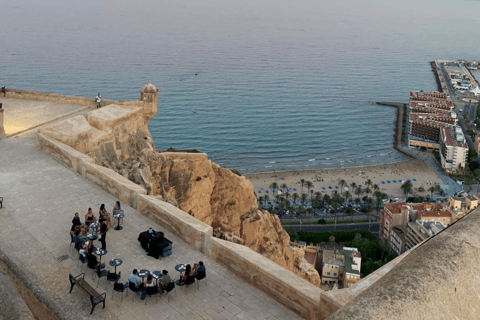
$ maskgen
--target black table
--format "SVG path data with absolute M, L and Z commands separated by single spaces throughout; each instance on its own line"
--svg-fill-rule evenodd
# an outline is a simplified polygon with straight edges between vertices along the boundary
M 142 278 L 142 282 L 144 282 L 144 278 L 148 277 L 148 276 L 150 273 L 150 271 L 145 269 L 141 269 L 138 273 L 139 278 Z
M 109 261 L 109 265 L 112 266 L 114 266 L 115 268 L 115 275 L 116 273 L 116 267 L 120 265 L 122 264 L 122 260 L 120 259 L 113 259 Z
M 96 240 L 98 238 L 98 234 L 94 233 L 92 234 L 87 234 L 87 239 L 90 240 Z
M 186 264 L 179 264 L 175 266 L 175 270 L 181 273 L 180 274 L 181 276 L 184 271 L 185 273 L 186 268 Z
M 153 278 L 156 279 L 156 284 L 158 287 L 158 280 L 162 278 L 163 276 L 161 272 L 162 271 L 154 271 L 152 272 L 151 273 Z
M 96 234 L 95 230 L 99 227 L 99 223 L 97 222 L 93 222 L 89 225 L 89 229 L 92 228 L 92 234 Z
M 114 227 L 114 230 L 122 230 L 123 228 L 123 227 L 119 225 L 120 219 L 124 218 L 124 214 L 123 210 L 119 210 L 119 212 L 114 214 L 113 215 L 114 218 L 117 219 L 118 222 L 116 227 Z
M 138 240 L 141 244 L 142 248 L 143 248 L 147 251 L 147 255 L 154 257 L 157 259 L 163 254 L 163 250 L 168 247 L 173 243 L 163 236 L 163 232 L 157 232 L 153 231 L 151 234 L 148 230 L 139 234 Z
M 108 252 L 108 250 L 99 248 L 95 248 L 93 251 L 94 254 L 100 256 L 100 261 L 101 263 L 101 258 L 102 256 L 107 254 Z

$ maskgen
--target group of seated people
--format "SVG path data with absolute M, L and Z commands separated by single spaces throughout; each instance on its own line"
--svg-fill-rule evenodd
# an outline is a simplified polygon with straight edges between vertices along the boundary
M 132 273 L 128 279 L 129 283 L 133 283 L 138 290 L 138 293 L 142 293 L 142 299 L 146 298 L 145 297 L 146 291 L 148 287 L 156 287 L 155 293 L 162 293 L 167 290 L 168 284 L 172 282 L 167 270 L 162 270 L 162 277 L 159 279 L 158 288 L 156 282 L 153 278 L 152 274 L 148 275 L 145 284 L 138 275 L 138 270 L 134 269 Z M 189 263 L 186 267 L 185 275 L 182 275 L 180 279 L 180 285 L 188 285 L 194 282 L 194 278 L 200 279 L 204 278 L 206 274 L 206 270 L 204 265 L 202 261 L 198 263 L 199 264 L 195 263 L 193 269 Z
M 204 265 L 202 261 L 199 261 L 199 263 L 195 263 L 192 269 L 191 264 L 187 264 L 186 267 L 185 274 L 181 276 L 180 281 L 180 285 L 188 285 L 192 283 L 193 283 L 195 278 L 200 279 L 204 278 L 206 270 Z
M 70 232 L 72 240 L 75 244 L 75 247 L 83 259 L 93 263 L 93 259 L 97 260 L 97 258 L 92 254 L 94 246 L 91 240 L 90 242 L 87 237 L 90 224 L 97 221 L 97 219 L 93 213 L 90 207 L 85 217 L 85 222 L 83 225 L 77 212 L 72 221 L 72 226 Z M 105 209 L 105 205 L 102 204 L 99 211 L 100 217 L 99 221 L 101 225 L 96 228 L 96 233 L 100 232 L 99 240 L 102 242 L 102 249 L 106 249 L 105 237 L 108 230 L 107 224 L 110 222 L 111 226 L 110 214 Z M 113 214 L 120 212 L 121 208 L 119 200 L 118 200 L 113 208 Z
M 85 216 L 85 223 L 83 224 L 81 223 L 78 212 L 76 213 L 74 218 L 72 221 L 71 233 L 73 237 L 75 230 L 86 227 L 87 232 L 89 225 L 97 221 L 97 219 L 93 212 L 91 208 L 89 208 Z M 107 221 L 107 226 L 112 226 L 110 214 L 106 210 L 104 204 L 101 204 L 99 211 L 99 219 Z M 122 209 L 119 201 L 117 201 L 112 210 L 112 213 L 115 214 L 120 213 Z M 97 230 L 98 232 L 98 227 Z

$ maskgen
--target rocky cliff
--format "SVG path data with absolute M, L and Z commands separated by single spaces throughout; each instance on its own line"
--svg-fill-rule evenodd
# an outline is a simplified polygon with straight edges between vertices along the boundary
M 153 195 L 160 195 L 164 200 L 177 206 L 184 211 L 213 227 L 217 237 L 245 245 L 249 247 L 318 286 L 321 282 L 318 272 L 303 258 L 304 250 L 291 248 L 289 236 L 282 226 L 278 217 L 267 212 L 258 209 L 252 185 L 249 180 L 211 162 L 205 154 L 173 153 L 167 152 L 163 153 L 153 152 L 146 149 L 131 168 L 136 168 L 128 177 L 143 185 L 145 179 L 136 177 L 149 176 Z M 133 174 L 141 168 L 142 174 Z

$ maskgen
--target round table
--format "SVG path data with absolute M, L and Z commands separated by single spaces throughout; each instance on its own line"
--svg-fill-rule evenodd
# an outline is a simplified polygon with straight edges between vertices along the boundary
M 96 234 L 95 230 L 99 227 L 99 223 L 97 222 L 92 222 L 91 224 L 90 222 L 89 229 L 92 228 L 92 234 Z
M 163 275 L 162 275 L 161 271 L 154 271 L 152 272 L 151 273 L 153 278 L 156 279 L 156 284 L 158 287 L 158 279 L 161 279 Z
M 119 213 L 113 214 L 114 219 L 117 219 L 118 222 L 116 227 L 114 227 L 114 230 L 122 230 L 123 228 L 123 227 L 119 225 L 120 219 L 124 218 L 124 215 L 123 210 L 120 210 Z
M 114 266 L 115 268 L 115 275 L 116 273 L 116 267 L 120 265 L 122 264 L 122 260 L 120 259 L 113 259 L 109 261 L 109 265 L 112 266 Z
M 181 276 L 184 271 L 185 273 L 186 268 L 186 264 L 179 264 L 175 266 L 175 270 L 181 273 L 180 274 Z
M 87 238 L 88 240 L 92 240 L 92 241 L 97 239 L 98 238 L 98 234 L 94 233 L 92 234 L 87 234 Z
M 139 278 L 142 278 L 142 282 L 144 282 L 144 278 L 148 277 L 148 276 L 150 273 L 150 271 L 145 269 L 141 269 L 138 273 Z
M 102 256 L 107 254 L 108 252 L 108 250 L 107 249 L 95 248 L 93 251 L 94 254 L 100 256 L 100 261 L 101 263 L 101 258 Z

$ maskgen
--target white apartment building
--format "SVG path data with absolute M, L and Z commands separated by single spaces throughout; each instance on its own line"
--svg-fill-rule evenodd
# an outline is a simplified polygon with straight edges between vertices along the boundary
M 463 171 L 465 167 L 467 158 L 468 148 L 465 137 L 463 133 L 461 128 L 452 126 L 450 127 L 445 126 L 440 128 L 440 152 L 442 168 L 448 173 L 455 173 Z

